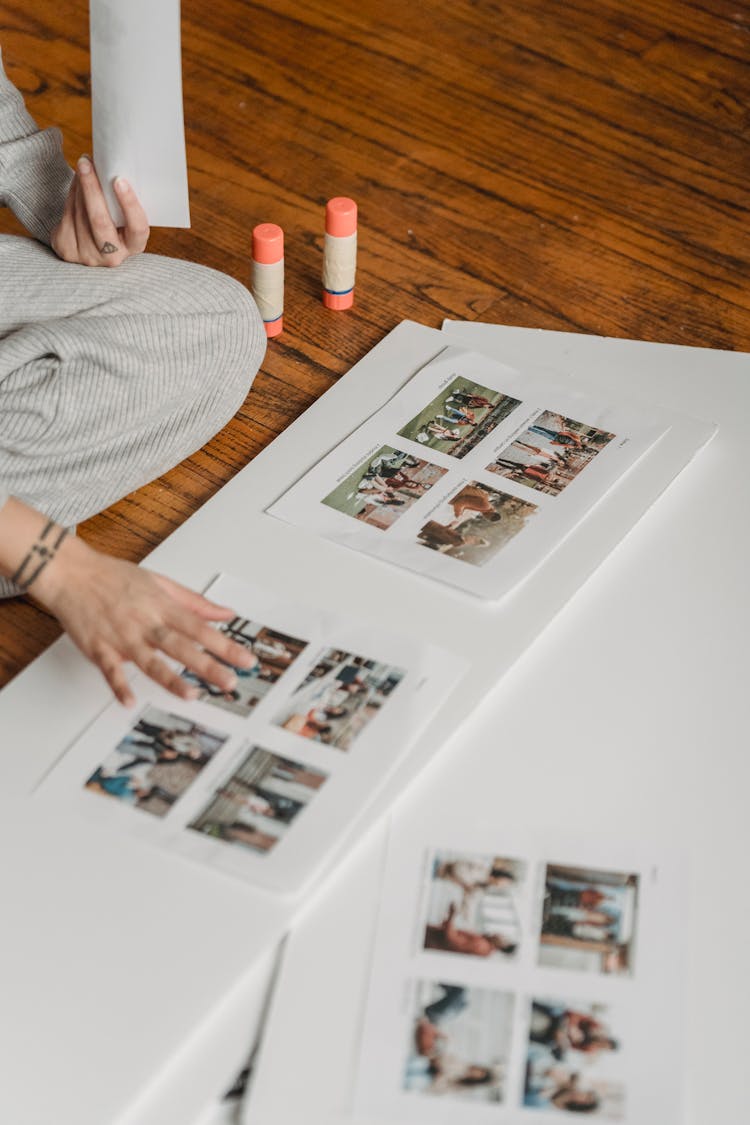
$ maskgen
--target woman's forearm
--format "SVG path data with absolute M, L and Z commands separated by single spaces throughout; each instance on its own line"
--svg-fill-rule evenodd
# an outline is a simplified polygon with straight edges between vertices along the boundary
M 68 536 L 67 530 L 34 509 L 11 496 L 0 508 L 0 575 L 11 579 L 22 592 L 43 597 L 50 592 L 55 580 L 51 570 L 47 573 L 59 554 Z

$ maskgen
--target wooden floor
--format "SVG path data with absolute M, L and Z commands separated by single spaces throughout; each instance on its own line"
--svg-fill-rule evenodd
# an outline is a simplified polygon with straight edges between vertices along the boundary
M 154 231 L 149 249 L 216 267 L 248 283 L 250 230 L 258 221 L 277 221 L 287 233 L 285 333 L 273 343 L 242 411 L 212 442 L 187 462 L 84 525 L 79 532 L 90 544 L 137 561 L 194 511 L 400 320 L 408 317 L 435 327 L 448 317 L 750 351 L 750 257 L 748 243 L 750 5 L 734 0 L 527 0 L 522 5 L 484 0 L 273 0 L 183 0 L 184 85 L 193 226 L 190 232 Z M 70 162 L 90 147 L 87 0 L 5 0 L 0 36 L 6 67 L 40 124 L 60 124 Z M 354 196 L 361 210 L 356 307 L 348 313 L 327 313 L 319 300 L 324 201 L 339 194 Z M 56 623 L 30 603 L 0 603 L 0 684 L 8 681 L 58 635 Z M 10 213 L 0 213 L 0 232 L 19 232 Z

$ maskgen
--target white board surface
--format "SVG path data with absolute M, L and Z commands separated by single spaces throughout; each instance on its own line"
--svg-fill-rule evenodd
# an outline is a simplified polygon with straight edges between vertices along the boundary
M 750 773 L 743 734 L 750 607 L 746 576 L 750 490 L 745 472 L 745 423 L 750 407 L 750 356 L 700 349 L 479 324 L 446 324 L 449 339 L 512 363 L 535 362 L 586 373 L 600 384 L 652 396 L 667 408 L 706 414 L 720 424 L 719 435 L 643 519 L 500 686 L 491 701 L 453 740 L 453 746 L 427 780 L 396 812 L 397 819 L 429 815 L 433 823 L 454 826 L 469 815 L 473 824 L 502 825 L 503 833 L 585 829 L 589 839 L 678 849 L 689 859 L 690 891 L 684 914 L 688 963 L 685 981 L 685 1125 L 717 1120 L 739 1125 L 746 1117 L 746 1082 L 737 1061 L 748 1044 L 746 1017 L 750 996 L 745 947 L 750 913 L 742 888 L 750 833 L 745 809 Z M 383 828 L 294 930 L 274 999 L 256 1078 L 244 1111 L 247 1125 L 295 1125 L 301 1119 L 327 1125 L 349 1122 L 378 900 L 374 891 L 386 852 Z M 668 1034 L 676 1013 L 665 1013 L 660 1030 Z
M 0 1049 L 4 1070 L 0 1091 L 0 1119 L 19 1125 L 93 1125 L 137 1121 L 137 1125 L 186 1125 L 186 1104 L 193 1100 L 196 1116 L 241 1060 L 246 1045 L 238 1045 L 236 1060 L 197 1049 L 201 1033 L 219 1038 L 224 1013 L 241 994 L 255 961 L 278 940 L 294 914 L 294 905 L 246 888 L 178 857 L 155 855 L 136 841 L 95 851 L 85 827 L 50 813 L 30 820 L 27 795 L 67 746 L 107 703 L 107 693 L 95 672 L 64 638 L 0 693 L 0 728 L 3 733 L 0 891 L 6 920 L 2 935 Z M 283 593 L 299 581 L 299 559 L 304 557 L 306 594 L 319 605 L 354 611 L 382 628 L 409 629 L 472 660 L 476 671 L 470 691 L 435 718 L 417 744 L 410 772 L 417 772 L 470 712 L 492 706 L 492 690 L 502 676 L 619 540 L 607 522 L 589 521 L 573 552 L 556 551 L 552 570 L 539 570 L 499 616 L 461 595 L 310 536 L 267 516 L 263 510 L 330 448 L 399 388 L 395 358 L 415 370 L 444 346 L 443 334 L 407 322 L 393 333 L 151 555 L 147 564 L 199 589 L 221 568 Z M 737 528 L 723 525 L 736 500 L 725 485 L 739 467 L 734 446 L 747 390 L 740 377 L 746 358 L 614 343 L 579 338 L 576 360 L 595 379 L 601 370 L 600 354 L 609 355 L 605 376 L 647 394 L 653 386 L 666 404 L 679 396 L 686 412 L 698 414 L 709 401 L 723 431 L 599 572 L 597 585 L 619 579 L 631 591 L 634 544 L 640 544 L 634 571 L 646 580 L 645 559 L 666 582 L 664 534 L 686 562 L 682 569 L 671 568 L 664 588 L 675 611 L 715 576 L 715 561 L 689 518 L 696 503 L 704 504 L 704 525 L 727 555 L 721 598 L 737 595 L 739 576 L 733 560 Z M 568 357 L 569 337 L 550 343 L 540 334 L 508 330 L 511 358 Z M 653 476 L 644 493 L 630 474 L 617 497 L 637 517 L 651 504 Z M 404 789 L 406 774 L 398 774 L 369 813 L 373 822 Z M 695 450 L 694 440 L 662 465 L 663 487 Z M 342 844 L 337 860 L 340 870 L 364 830 L 360 826 Z M 685 635 L 678 630 L 664 651 L 667 661 L 684 648 Z M 707 496 L 715 500 L 717 471 L 725 484 L 717 505 L 706 508 Z M 586 345 L 604 352 L 587 359 Z M 630 669 L 627 646 L 621 655 Z

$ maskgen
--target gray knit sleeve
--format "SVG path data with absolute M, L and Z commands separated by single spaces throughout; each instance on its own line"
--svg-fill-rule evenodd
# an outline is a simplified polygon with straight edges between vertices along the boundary
M 61 133 L 57 128 L 39 129 L 25 108 L 22 97 L 5 75 L 0 54 L 0 204 L 9 206 L 24 226 L 36 238 L 49 245 L 51 232 L 60 220 L 73 174 L 63 157 Z

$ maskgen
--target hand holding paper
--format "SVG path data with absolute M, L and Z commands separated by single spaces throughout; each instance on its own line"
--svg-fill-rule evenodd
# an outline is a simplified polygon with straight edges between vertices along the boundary
M 65 261 L 90 266 L 117 266 L 131 256 L 145 250 L 150 231 L 146 214 L 131 186 L 122 178 L 115 179 L 113 186 L 123 215 L 123 226 L 117 228 L 111 215 L 95 169 L 88 157 L 83 156 L 78 160 L 77 170 L 69 191 L 61 221 L 52 233 L 51 244 L 56 254 Z

